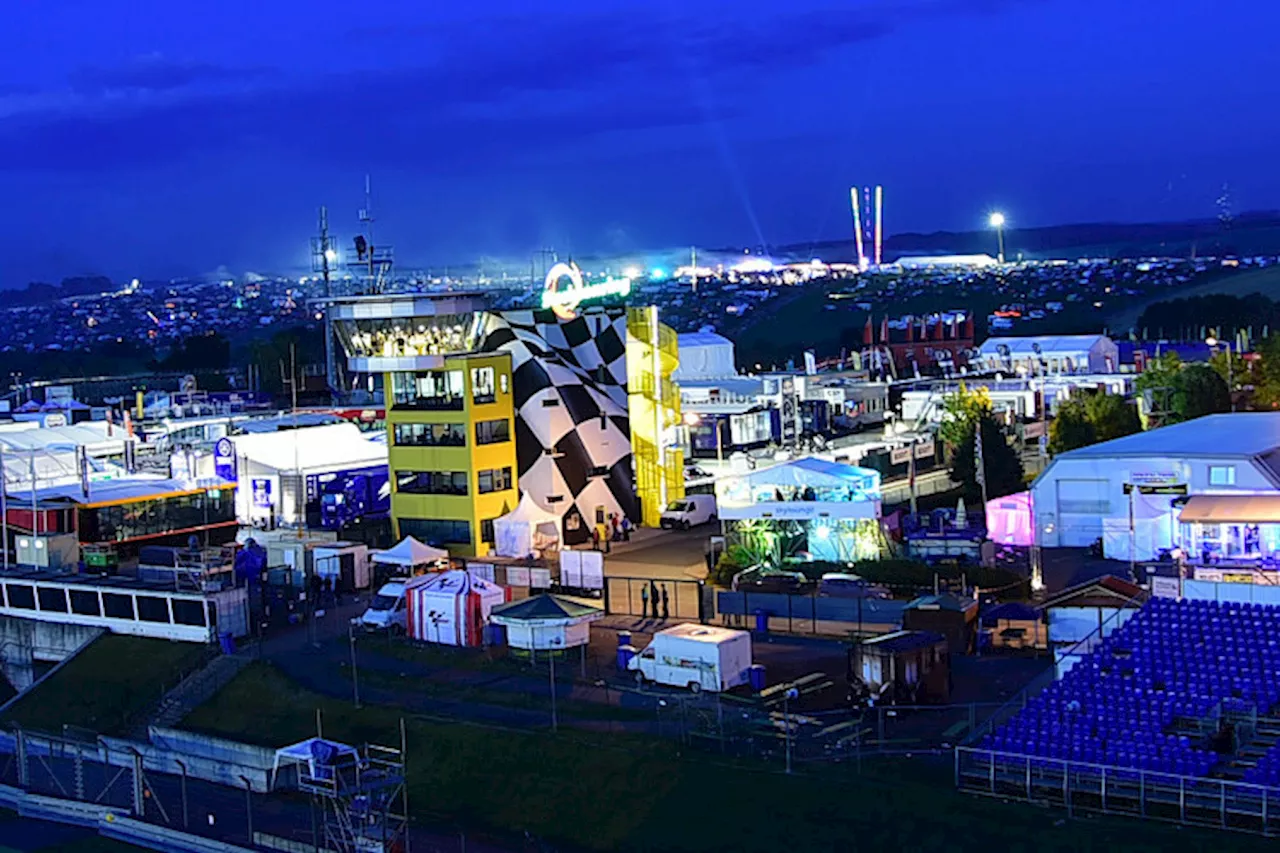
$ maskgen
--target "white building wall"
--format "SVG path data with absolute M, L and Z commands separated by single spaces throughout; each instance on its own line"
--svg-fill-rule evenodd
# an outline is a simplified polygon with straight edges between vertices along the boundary
M 1055 460 L 1032 488 L 1034 513 L 1041 546 L 1049 547 L 1087 547 L 1102 535 L 1107 518 L 1128 526 L 1129 499 L 1124 493 L 1124 485 L 1168 474 L 1176 482 L 1188 484 L 1188 494 L 1272 493 L 1278 491 L 1251 458 L 1224 455 L 1220 457 L 1185 459 L 1158 456 L 1126 458 L 1089 457 L 1079 458 L 1062 457 Z M 1232 469 L 1233 484 L 1211 485 L 1210 468 Z M 1149 505 L 1156 496 L 1144 496 Z M 1161 547 L 1170 547 L 1171 543 L 1161 543 Z M 1176 517 L 1171 528 L 1176 530 Z

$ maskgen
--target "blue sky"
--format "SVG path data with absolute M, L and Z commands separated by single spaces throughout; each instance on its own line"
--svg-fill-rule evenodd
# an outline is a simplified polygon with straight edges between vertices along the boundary
M 577 253 L 838 239 L 850 234 L 846 189 L 855 182 L 884 184 L 888 233 L 979 227 L 987 210 L 1004 209 L 1014 227 L 1081 221 L 1132 221 L 1210 216 L 1221 185 L 1228 183 L 1238 210 L 1280 208 L 1280 170 L 1273 165 L 1280 124 L 1280 53 L 1272 45 L 1280 10 L 1261 0 L 932 0 L 571 2 L 423 2 L 56 0 L 56 15 L 43 3 L 9 4 L 0 44 L 0 286 L 87 272 L 151 276 L 276 270 L 303 265 L 318 206 L 327 203 L 336 232 L 352 236 L 365 173 L 372 173 L 381 228 L 405 266 L 526 256 L 542 244 Z

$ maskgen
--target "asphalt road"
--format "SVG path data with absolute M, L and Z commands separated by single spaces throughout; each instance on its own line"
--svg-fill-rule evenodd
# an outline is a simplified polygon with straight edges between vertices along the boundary
M 720 534 L 718 522 L 692 528 L 687 531 L 646 529 L 637 532 L 630 543 L 613 543 L 604 561 L 604 572 L 607 577 L 633 577 L 660 580 L 699 580 L 705 578 L 707 571 L 705 556 L 709 537 Z

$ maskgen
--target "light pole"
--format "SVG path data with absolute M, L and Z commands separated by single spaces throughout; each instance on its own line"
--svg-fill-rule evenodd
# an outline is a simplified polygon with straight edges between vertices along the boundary
M 358 619 L 354 618 L 349 621 L 349 640 L 352 670 L 353 696 L 353 704 L 356 709 L 360 709 L 361 705 L 359 696 L 356 645 L 356 635 L 355 630 Z
M 1006 223 L 1006 219 L 1003 213 L 997 212 L 990 214 L 988 222 L 991 227 L 996 229 L 998 237 L 998 260 L 1001 265 L 1005 262 L 1004 231 L 1004 227 Z
M 799 694 L 798 688 L 793 687 L 789 687 L 784 694 L 784 716 L 785 738 L 785 755 L 786 767 L 785 771 L 789 776 L 792 772 L 792 746 L 791 723 L 789 711 L 789 702 L 793 699 L 798 698 Z
M 1233 368 L 1233 352 L 1231 340 L 1224 340 L 1220 342 L 1225 346 L 1227 366 L 1227 381 L 1230 403 L 1230 409 L 1232 413 L 1236 411 L 1234 395 Z M 1206 339 L 1206 343 L 1211 349 L 1216 351 L 1219 341 L 1216 337 L 1212 335 Z

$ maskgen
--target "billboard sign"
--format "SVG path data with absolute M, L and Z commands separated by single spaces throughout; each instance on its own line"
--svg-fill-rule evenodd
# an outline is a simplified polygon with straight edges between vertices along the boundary
M 252 504 L 254 508 L 266 509 L 272 507 L 271 487 L 271 483 L 270 479 L 264 478 L 256 478 L 252 480 Z
M 214 455 L 215 476 L 225 480 L 232 481 L 237 480 L 237 461 L 234 446 L 229 438 L 224 437 L 215 442 Z
M 631 281 L 627 278 L 611 278 L 598 284 L 587 284 L 580 269 L 574 264 L 558 262 L 549 269 L 546 276 L 540 306 L 545 309 L 549 308 L 561 320 L 573 320 L 576 316 L 576 308 L 585 300 L 602 298 L 608 296 L 627 296 L 631 290 Z

